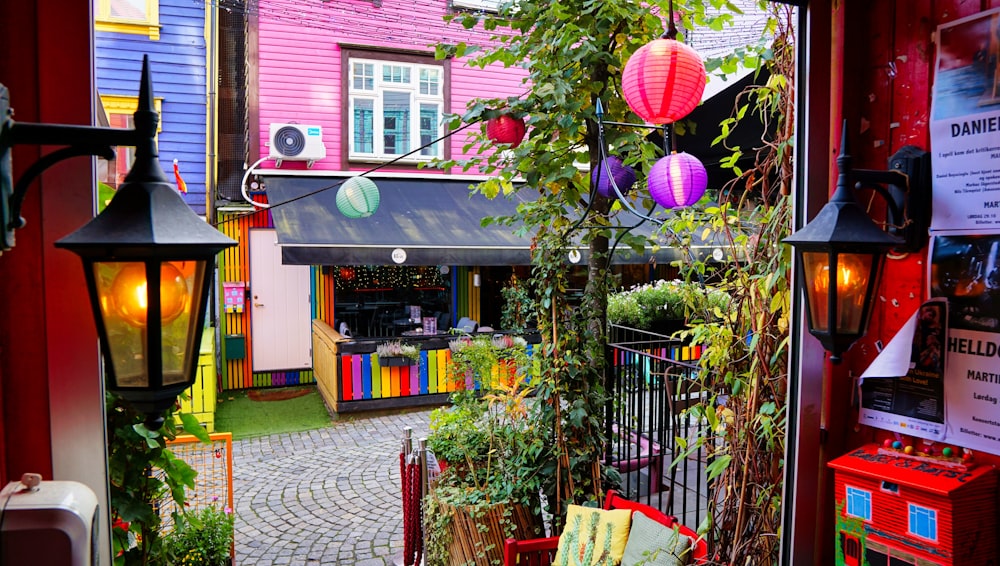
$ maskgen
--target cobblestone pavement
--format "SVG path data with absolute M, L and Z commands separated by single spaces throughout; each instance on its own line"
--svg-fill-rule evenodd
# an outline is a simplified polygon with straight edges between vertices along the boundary
M 399 453 L 404 426 L 412 427 L 414 440 L 427 435 L 430 409 L 391 414 L 345 416 L 324 429 L 233 441 L 234 496 L 236 515 L 236 565 L 241 566 L 287 565 L 296 566 L 335 565 L 383 566 L 393 564 L 394 557 L 402 552 L 402 518 L 399 465 Z

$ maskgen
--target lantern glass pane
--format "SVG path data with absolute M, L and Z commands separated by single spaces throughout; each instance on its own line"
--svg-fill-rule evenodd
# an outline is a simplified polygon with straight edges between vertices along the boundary
M 107 349 L 111 359 L 106 361 L 113 366 L 117 387 L 144 388 L 149 386 L 149 375 L 145 350 L 145 311 L 148 303 L 144 262 L 98 262 L 93 266 L 101 313 L 107 337 Z
M 802 252 L 802 262 L 805 281 L 806 299 L 808 304 L 810 317 L 810 326 L 814 331 L 829 332 L 828 304 L 829 281 L 828 274 L 829 267 L 828 260 L 828 254 L 823 252 Z
M 836 334 L 859 335 L 863 320 L 865 298 L 872 272 L 873 254 L 845 253 L 834 255 L 834 269 L 838 275 L 831 290 L 829 254 L 825 252 L 803 252 L 802 256 L 809 307 L 811 328 L 817 331 L 830 332 L 831 326 L 829 311 L 833 304 L 836 311 L 834 321 Z M 830 300 L 830 292 L 835 293 L 834 301 Z
M 164 279 L 161 283 L 161 308 L 163 312 L 162 342 L 163 384 L 168 385 L 183 383 L 192 379 L 188 372 L 192 366 L 190 357 L 198 354 L 200 348 L 195 344 L 196 326 L 202 322 L 197 319 L 198 301 L 203 294 L 205 261 L 178 261 L 165 264 L 161 272 Z M 183 299 L 182 303 L 166 295 L 167 290 L 183 291 Z M 171 319 L 167 317 L 167 308 L 181 307 Z M 167 275 L 173 278 L 169 281 L 165 280 Z
M 191 297 L 199 298 L 203 285 L 205 262 L 177 261 L 160 264 L 160 280 L 158 300 L 147 284 L 146 262 L 99 262 L 94 264 L 96 286 L 111 359 L 118 388 L 146 388 L 157 385 L 151 382 L 147 345 L 147 308 L 151 301 L 159 300 L 161 315 L 160 319 L 163 383 L 167 385 L 184 382 L 188 377 L 185 373 L 187 359 L 194 354 L 192 325 L 197 323 L 192 310 L 197 306 Z
M 836 258 L 837 282 L 837 334 L 860 335 L 864 309 L 865 297 L 868 289 L 872 265 L 872 254 L 841 253 Z

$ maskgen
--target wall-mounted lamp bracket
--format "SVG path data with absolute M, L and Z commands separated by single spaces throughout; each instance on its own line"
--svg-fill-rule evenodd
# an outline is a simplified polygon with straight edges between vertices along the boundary
M 27 123 L 14 122 L 8 89 L 0 83 L 0 221 L 3 225 L 0 231 L 0 253 L 10 249 L 15 245 L 15 230 L 23 227 L 26 221 L 20 214 L 22 202 L 32 181 L 48 168 L 58 162 L 73 157 L 94 155 L 108 160 L 115 159 L 114 146 L 124 145 L 137 146 L 144 135 L 136 129 L 122 129 L 87 126 Z M 66 146 L 44 156 L 28 168 L 14 185 L 11 155 L 13 145 L 59 145 Z
M 838 177 L 835 189 L 829 200 L 810 222 L 783 240 L 794 247 L 799 281 L 806 296 L 804 303 L 810 333 L 817 337 L 829 353 L 832 363 L 839 363 L 842 355 L 857 339 L 865 334 L 872 312 L 872 307 L 887 254 L 893 250 L 911 252 L 921 250 L 926 243 L 930 206 L 931 170 L 929 152 L 907 145 L 890 158 L 888 171 L 853 169 L 848 151 L 847 126 L 845 121 L 840 154 L 837 158 Z M 861 188 L 870 188 L 886 200 L 889 229 L 873 220 L 868 210 L 859 204 L 854 192 Z
M 925 246 L 928 238 L 927 227 L 929 223 L 931 211 L 931 170 L 930 153 L 916 146 L 906 145 L 890 157 L 889 164 L 890 169 L 882 171 L 862 169 L 850 169 L 850 179 L 855 182 L 855 189 L 867 188 L 873 190 L 882 196 L 886 203 L 889 223 L 889 233 L 900 237 L 906 242 L 895 249 L 901 252 L 917 252 Z

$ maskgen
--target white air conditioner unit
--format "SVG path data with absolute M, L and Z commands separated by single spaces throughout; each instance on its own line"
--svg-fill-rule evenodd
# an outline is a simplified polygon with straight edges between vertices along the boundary
M 269 158 L 276 160 L 276 167 L 280 167 L 283 160 L 300 161 L 306 161 L 309 168 L 314 162 L 326 157 L 326 150 L 322 137 L 322 126 L 285 123 L 271 123 L 269 129 Z

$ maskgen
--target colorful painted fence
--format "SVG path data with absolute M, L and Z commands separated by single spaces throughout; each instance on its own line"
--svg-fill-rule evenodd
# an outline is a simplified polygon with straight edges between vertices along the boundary
M 346 412 L 385 407 L 412 406 L 442 402 L 445 395 L 462 388 L 470 388 L 476 386 L 471 376 L 456 378 L 450 372 L 451 351 L 448 345 L 450 337 L 426 337 L 419 339 L 421 349 L 419 362 L 408 366 L 382 365 L 375 351 L 378 341 L 352 340 L 345 339 L 324 321 L 313 320 L 313 335 L 314 368 L 320 391 L 329 407 L 338 412 Z M 492 378 L 497 379 L 505 371 L 494 366 Z M 529 357 L 534 345 L 529 343 L 527 347 Z

